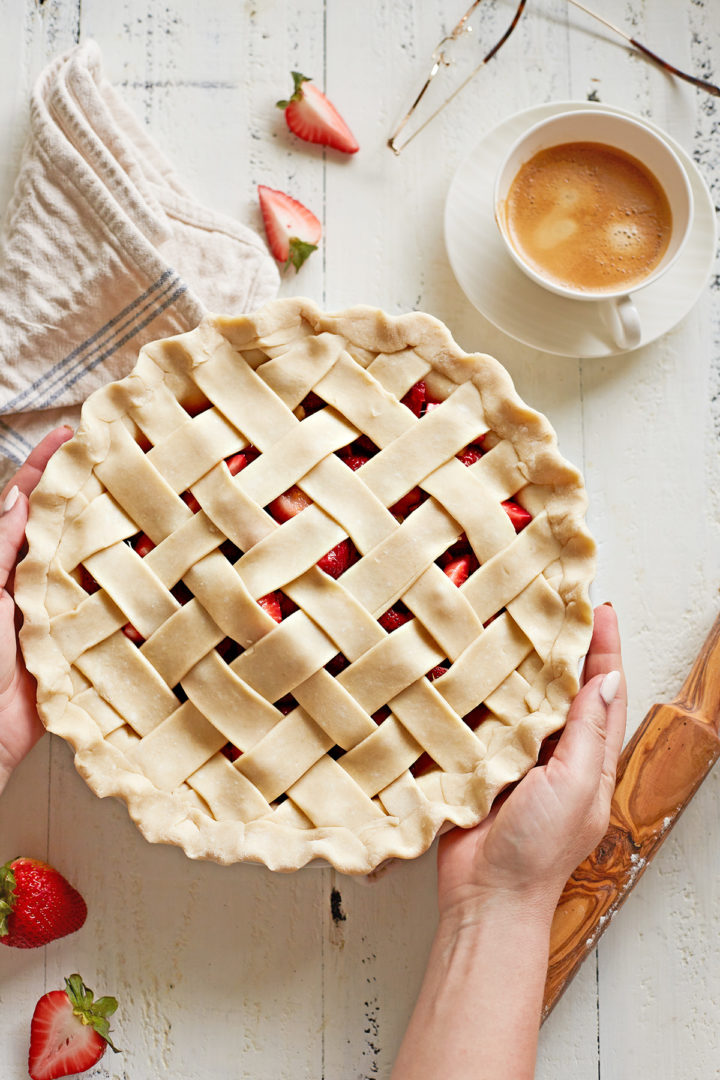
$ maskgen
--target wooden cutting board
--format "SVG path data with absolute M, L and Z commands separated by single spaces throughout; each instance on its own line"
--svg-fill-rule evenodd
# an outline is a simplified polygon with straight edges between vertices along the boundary
M 608 832 L 598 847 L 574 872 L 561 895 L 551 929 L 550 954 L 542 1018 L 547 1016 L 642 874 L 720 755 L 720 619 L 719 615 L 677 697 L 669 704 L 654 704 L 621 755 Z

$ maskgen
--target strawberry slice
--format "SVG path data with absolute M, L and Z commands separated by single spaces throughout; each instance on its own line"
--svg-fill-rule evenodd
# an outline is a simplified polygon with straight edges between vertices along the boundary
M 433 681 L 441 677 L 448 672 L 448 667 L 447 666 L 441 664 L 431 669 L 430 671 L 426 673 L 426 677 L 431 681 Z
M 89 595 L 99 591 L 100 587 L 98 583 L 83 564 L 80 564 L 78 568 L 80 583 L 82 587 Z
M 476 443 L 469 445 L 456 455 L 461 462 L 468 467 L 472 465 L 482 457 L 484 452 L 481 446 Z
M 527 526 L 532 519 L 532 515 L 523 507 L 513 500 L 503 501 L 502 506 L 506 511 L 517 533 Z
M 358 454 L 350 454 L 347 456 L 342 458 L 343 461 L 352 471 L 356 471 L 366 464 L 370 459 L 366 456 Z
M 267 509 L 277 522 L 282 523 L 286 522 L 301 512 L 311 504 L 312 500 L 298 487 L 293 486 L 270 503 Z
M 108 1018 L 117 1008 L 117 1001 L 111 997 L 104 997 L 94 1000 L 93 992 L 86 987 L 79 975 L 75 974 L 65 979 L 66 989 L 51 991 L 39 999 L 32 1016 L 28 1063 L 31 1080 L 50 1080 L 86 1071 L 98 1062 L 109 1045 L 115 1053 L 119 1052 L 110 1039 Z
M 349 567 L 354 560 L 354 547 L 347 538 L 334 547 L 316 563 L 318 567 L 335 579 L 339 578 L 342 573 Z
M 377 620 L 386 632 L 390 633 L 395 630 L 408 621 L 413 617 L 411 612 L 403 605 L 398 604 L 390 608 L 384 613 Z
M 467 580 L 471 570 L 471 561 L 469 555 L 463 555 L 448 563 L 443 568 L 445 573 L 458 588 Z
M 145 640 L 144 638 L 132 623 L 129 622 L 122 627 L 122 631 L 129 640 L 138 647 L 142 645 Z
M 228 742 L 222 747 L 220 752 L 232 763 L 238 759 L 243 754 L 240 750 L 230 742 Z
M 132 545 L 137 554 L 143 559 L 150 551 L 154 549 L 155 545 L 145 533 L 142 532 L 133 540 Z
M 225 459 L 226 463 L 231 475 L 235 475 L 245 468 L 248 463 L 247 456 L 243 453 L 239 452 Z
M 273 592 L 257 599 L 257 604 L 278 623 L 282 621 L 282 612 L 279 593 Z
M 393 505 L 389 509 L 391 513 L 397 517 L 404 519 L 426 499 L 426 493 L 422 491 L 419 487 L 415 487 Z
M 313 213 L 301 203 L 285 193 L 259 184 L 258 189 L 259 200 L 269 247 L 274 259 L 287 265 L 291 262 L 297 271 L 313 251 L 315 251 L 322 234 L 322 225 Z
M 421 416 L 427 400 L 427 395 L 425 383 L 420 380 L 411 387 L 401 400 L 402 404 L 406 405 L 418 418 Z
M 351 131 L 334 106 L 310 78 L 293 71 L 294 91 L 290 99 L 277 101 L 277 107 L 283 110 L 288 128 L 296 135 L 306 141 L 327 146 L 348 154 L 356 153 L 359 147 Z

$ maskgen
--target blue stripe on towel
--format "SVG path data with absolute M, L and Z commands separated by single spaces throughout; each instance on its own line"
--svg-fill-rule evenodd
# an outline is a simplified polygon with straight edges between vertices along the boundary
M 0 452 L 9 459 L 18 465 L 22 464 L 33 448 L 31 444 L 9 426 L 4 421 L 0 420 Z
M 183 283 L 166 299 L 164 303 L 150 312 L 146 319 L 136 325 L 123 337 L 114 342 L 112 346 L 106 350 L 85 366 L 51 395 L 44 398 L 42 402 L 42 408 L 50 407 L 57 398 L 61 396 L 65 389 L 71 386 L 89 372 L 99 365 L 151 322 L 182 295 L 187 291 L 187 286 Z
M 111 333 L 115 334 L 124 329 L 147 310 L 159 297 L 145 304 L 151 296 L 168 283 L 161 295 L 165 294 L 179 279 L 175 272 L 168 268 L 160 278 L 91 336 L 78 346 L 31 384 L 0 408 L 0 413 L 10 413 L 43 407 L 42 392 L 55 387 L 58 381 L 78 367 L 73 362 L 94 345 L 86 358 L 77 361 L 81 364 L 95 353 L 102 345 L 101 339 Z M 146 320 L 142 325 L 148 325 Z

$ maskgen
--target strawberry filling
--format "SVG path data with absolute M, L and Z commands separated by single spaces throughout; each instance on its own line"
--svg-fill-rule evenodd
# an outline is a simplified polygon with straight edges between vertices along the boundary
M 386 632 L 390 633 L 397 629 L 412 618 L 412 614 L 402 602 L 398 602 L 381 615 L 377 620 Z
M 502 506 L 506 511 L 515 529 L 516 533 L 518 533 L 527 526 L 532 519 L 532 515 L 522 506 L 513 500 L 503 501 Z

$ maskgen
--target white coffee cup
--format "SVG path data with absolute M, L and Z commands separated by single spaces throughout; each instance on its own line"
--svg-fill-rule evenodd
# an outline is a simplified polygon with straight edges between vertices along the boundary
M 615 343 L 624 350 L 636 347 L 642 339 L 642 329 L 637 309 L 629 294 L 649 285 L 666 272 L 678 257 L 691 228 L 693 212 L 693 198 L 689 180 L 681 161 L 665 140 L 640 120 L 599 109 L 562 113 L 539 122 L 517 139 L 505 156 L 497 173 L 494 196 L 495 219 L 507 250 L 517 265 L 537 284 L 566 298 L 604 304 L 606 309 Z M 597 143 L 618 150 L 640 162 L 652 175 L 666 194 L 672 217 L 669 241 L 662 257 L 645 275 L 628 287 L 592 290 L 556 280 L 529 262 L 513 243 L 508 224 L 506 210 L 509 191 L 521 167 L 542 150 L 569 143 Z

